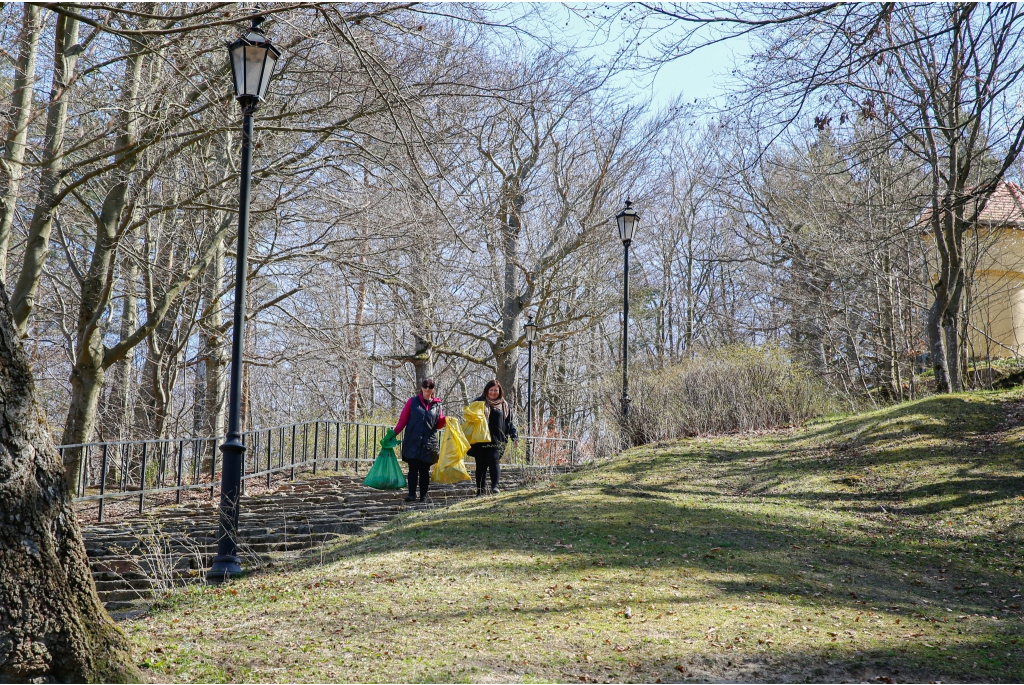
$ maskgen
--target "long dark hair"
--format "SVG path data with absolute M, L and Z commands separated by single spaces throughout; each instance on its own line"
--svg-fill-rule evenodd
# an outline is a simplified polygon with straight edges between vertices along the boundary
M 483 389 L 482 396 L 485 401 L 488 400 L 488 396 L 489 390 L 493 387 L 497 387 L 499 391 L 498 399 L 504 399 L 503 389 L 500 383 L 496 380 L 491 380 L 486 383 Z

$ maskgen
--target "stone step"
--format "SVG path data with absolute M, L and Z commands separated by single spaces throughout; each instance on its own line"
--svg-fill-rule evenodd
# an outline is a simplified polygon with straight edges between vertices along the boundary
M 109 604 L 115 602 L 120 602 L 151 598 L 153 594 L 152 590 L 116 590 L 99 593 L 101 601 L 109 608 Z
M 95 580 L 97 592 L 101 594 L 117 590 L 147 590 L 152 589 L 154 585 L 154 581 L 148 578 L 140 578 L 138 579 L 123 579 Z
M 470 482 L 451 485 L 432 484 L 427 504 L 404 502 L 406 490 L 380 491 L 364 487 L 361 477 L 327 476 L 304 481 L 283 483 L 271 492 L 242 496 L 239 526 L 243 559 L 251 555 L 261 556 L 313 548 L 343 535 L 355 535 L 379 529 L 401 513 L 448 506 L 475 496 L 475 486 Z M 214 501 L 167 506 L 121 522 L 83 523 L 83 537 L 97 589 L 108 610 L 121 611 L 143 606 L 159 588 L 202 580 L 215 555 L 218 533 Z M 506 471 L 503 489 L 513 490 L 525 481 L 514 472 Z

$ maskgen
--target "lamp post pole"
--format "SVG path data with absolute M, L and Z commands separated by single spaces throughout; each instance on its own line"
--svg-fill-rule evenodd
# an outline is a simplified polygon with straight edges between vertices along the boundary
M 263 18 L 256 16 L 246 34 L 228 46 L 231 62 L 236 97 L 242 109 L 242 133 L 239 201 L 239 225 L 237 241 L 227 435 L 220 449 L 222 453 L 222 474 L 221 495 L 218 513 L 218 533 L 217 554 L 207 575 L 208 581 L 221 582 L 242 572 L 237 543 L 242 467 L 246 449 L 242 440 L 241 425 L 241 396 L 247 281 L 247 253 L 249 226 L 253 124 L 254 113 L 267 92 L 270 78 L 281 53 L 266 38 L 260 28 Z
M 532 463 L 533 421 L 532 384 L 532 346 L 537 336 L 537 327 L 532 315 L 524 326 L 524 332 L 526 340 L 528 344 L 528 364 L 527 395 L 527 463 Z
M 247 253 L 251 176 L 253 118 L 256 102 L 243 102 L 239 207 L 239 225 L 236 252 L 236 270 L 232 335 L 232 350 L 229 389 L 228 424 L 226 440 L 220 447 L 222 454 L 222 481 L 219 515 L 217 555 L 207 576 L 212 580 L 221 580 L 241 573 L 241 565 L 237 550 L 237 535 L 242 465 L 246 449 L 241 438 L 241 390 L 247 281 Z
M 628 393 L 628 337 L 629 315 L 629 252 L 634 232 L 639 223 L 640 218 L 638 214 L 632 207 L 631 201 L 627 199 L 623 210 L 615 216 L 619 233 L 624 249 L 623 290 L 622 371 L 622 417 L 624 426 L 628 417 L 630 401 Z
M 630 400 L 628 393 L 628 336 L 629 314 L 629 250 L 632 240 L 623 240 L 624 252 L 623 307 L 622 361 L 623 376 L 622 381 L 622 412 L 624 421 L 628 416 Z
M 532 393 L 532 349 L 533 341 L 528 341 L 528 388 L 527 407 L 528 413 L 528 432 L 532 434 L 533 430 L 533 416 Z

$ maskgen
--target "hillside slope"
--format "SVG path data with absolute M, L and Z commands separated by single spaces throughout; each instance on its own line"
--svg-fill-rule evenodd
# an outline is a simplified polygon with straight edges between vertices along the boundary
M 694 440 L 639 449 L 531 489 L 407 516 L 372 536 L 344 540 L 280 572 L 256 574 L 226 589 L 197 588 L 169 597 L 145 616 L 125 624 L 153 679 L 183 681 L 666 681 L 691 680 L 770 681 L 1019 681 L 1024 673 L 1024 617 L 1022 613 L 1024 528 L 1024 396 L 1019 391 L 930 398 L 856 417 L 827 420 L 799 430 Z

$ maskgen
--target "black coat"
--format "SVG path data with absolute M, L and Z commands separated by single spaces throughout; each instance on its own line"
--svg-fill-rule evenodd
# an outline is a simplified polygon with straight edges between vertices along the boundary
M 418 461 L 433 464 L 439 460 L 440 442 L 437 426 L 441 413 L 441 403 L 437 401 L 431 401 L 429 410 L 425 409 L 418 396 L 413 398 L 407 423 L 404 429 L 401 451 L 403 461 Z
M 475 458 L 480 457 L 487 458 L 495 456 L 500 457 L 504 450 L 508 441 L 518 439 L 518 434 L 515 424 L 515 415 L 510 405 L 508 417 L 501 411 L 491 407 L 488 413 L 488 423 L 491 439 L 490 443 L 478 443 L 471 445 L 467 455 Z M 473 401 L 485 401 L 482 395 Z

